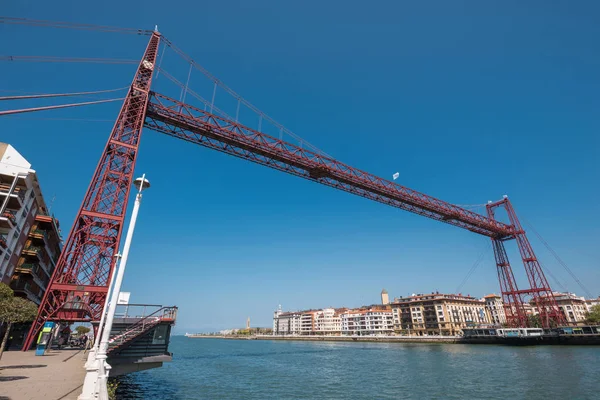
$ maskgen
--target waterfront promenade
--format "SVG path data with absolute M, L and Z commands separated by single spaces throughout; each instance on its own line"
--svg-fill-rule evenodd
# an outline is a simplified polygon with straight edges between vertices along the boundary
M 49 351 L 43 356 L 36 356 L 34 351 L 23 352 L 19 351 L 13 351 L 5 352 L 0 363 L 0 400 L 76 400 L 80 392 L 85 374 L 83 366 L 85 362 L 83 351 L 79 350 L 63 350 L 59 351 Z

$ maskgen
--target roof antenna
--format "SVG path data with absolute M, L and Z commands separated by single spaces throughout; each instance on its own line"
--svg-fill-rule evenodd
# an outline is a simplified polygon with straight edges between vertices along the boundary
M 52 200 L 51 198 L 50 204 L 48 208 L 48 214 L 52 215 L 51 214 L 52 207 L 56 197 L 56 195 L 53 195 Z

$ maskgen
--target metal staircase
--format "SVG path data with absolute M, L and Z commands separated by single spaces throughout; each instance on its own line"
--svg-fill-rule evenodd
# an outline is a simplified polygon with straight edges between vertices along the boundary
M 172 323 L 176 320 L 177 307 L 162 307 L 147 316 L 133 317 L 129 317 L 126 313 L 123 320 L 129 320 L 134 319 L 134 323 L 115 329 L 111 333 L 107 354 L 116 353 L 132 344 L 136 339 L 141 337 L 158 325 L 164 322 Z

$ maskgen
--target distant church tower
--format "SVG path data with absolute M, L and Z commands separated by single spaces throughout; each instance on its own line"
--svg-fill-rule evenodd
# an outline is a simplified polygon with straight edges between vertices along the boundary
M 246 325 L 246 329 L 250 329 L 250 317 L 248 317 L 247 320 Z
M 381 301 L 383 305 L 387 305 L 390 303 L 389 300 L 389 296 L 387 291 L 385 290 L 387 289 L 383 289 L 381 292 Z

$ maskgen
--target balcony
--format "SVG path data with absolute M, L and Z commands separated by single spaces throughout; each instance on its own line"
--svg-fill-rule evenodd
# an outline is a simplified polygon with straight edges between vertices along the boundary
M 41 246 L 30 245 L 26 247 L 21 251 L 26 255 L 33 256 L 35 256 L 41 261 L 47 262 L 48 258 L 47 253 L 45 250 L 45 248 Z
M 15 227 L 16 225 L 16 219 L 15 212 L 8 209 L 4 211 L 0 217 L 0 228 L 8 229 L 9 230 Z
M 9 286 L 16 292 L 21 292 L 25 293 L 28 299 L 38 304 L 41 302 L 41 297 L 44 295 L 41 289 L 35 290 L 30 282 L 26 282 L 19 279 L 15 282 Z
M 21 269 L 24 271 L 32 271 L 37 274 L 41 278 L 39 279 L 45 280 L 47 275 L 47 279 L 51 277 L 47 270 L 40 264 L 36 263 L 24 263 L 19 266 L 18 265 L 16 269 Z
M 0 251 L 7 249 L 7 235 L 4 234 L 0 234 Z
M 7 205 L 8 208 L 16 209 L 20 209 L 25 202 L 26 188 L 18 187 L 18 186 L 14 188 L 13 192 L 9 195 L 9 190 L 10 192 L 11 185 L 4 183 L 0 183 L 0 201 L 4 201 L 4 197 L 7 196 L 9 197 Z
M 31 229 L 29 233 L 29 236 L 33 238 L 38 239 L 44 240 L 46 236 L 46 232 L 42 230 L 38 229 Z
M 46 283 L 50 278 L 42 268 L 38 264 L 32 263 L 25 263 L 16 267 L 15 271 L 21 273 L 25 273 L 31 275 L 36 284 L 42 289 L 46 289 Z

